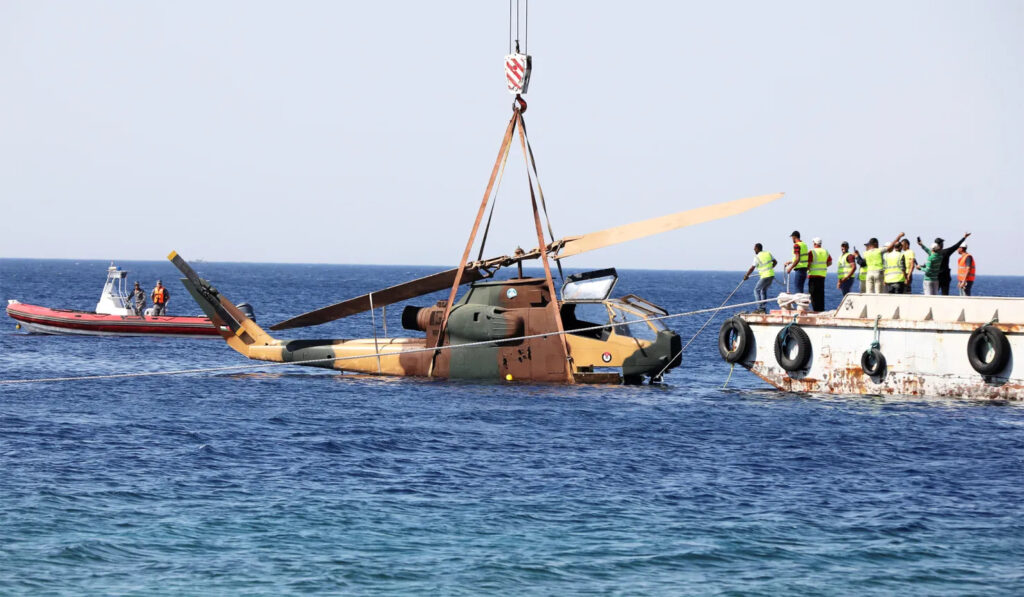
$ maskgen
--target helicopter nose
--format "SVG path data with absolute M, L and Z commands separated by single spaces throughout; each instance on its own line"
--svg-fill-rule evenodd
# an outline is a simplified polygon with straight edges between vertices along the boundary
M 623 376 L 627 379 L 635 379 L 639 377 L 646 376 L 656 379 L 672 368 L 677 367 L 681 362 L 681 353 L 682 345 L 681 338 L 674 332 L 667 330 L 663 330 L 658 332 L 655 340 L 652 345 L 626 358 L 623 363 Z

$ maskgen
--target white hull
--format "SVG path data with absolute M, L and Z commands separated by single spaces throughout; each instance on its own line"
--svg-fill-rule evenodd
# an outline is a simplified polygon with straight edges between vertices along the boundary
M 1015 369 L 1015 356 L 1024 356 L 1024 299 L 979 297 L 946 297 L 903 295 L 868 295 L 852 294 L 847 296 L 836 311 L 820 313 L 777 311 L 767 314 L 744 314 L 740 316 L 750 327 L 754 342 L 739 363 L 776 388 L 791 391 L 817 393 L 922 396 L 1024 400 L 1024 366 Z M 972 366 L 968 354 L 969 340 L 975 329 L 994 320 L 999 319 L 994 325 L 1006 336 L 1010 350 L 1007 364 L 992 375 L 982 375 Z M 776 357 L 776 338 L 784 327 L 794 321 L 809 337 L 811 347 L 806 365 L 792 371 L 785 370 Z M 877 321 L 879 347 L 887 364 L 882 374 L 871 376 L 862 371 L 861 357 L 874 341 Z

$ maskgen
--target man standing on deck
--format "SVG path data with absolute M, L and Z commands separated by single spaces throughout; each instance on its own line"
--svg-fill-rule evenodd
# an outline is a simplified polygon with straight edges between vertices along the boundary
M 170 293 L 166 288 L 162 286 L 162 281 L 158 280 L 154 289 L 151 294 L 151 297 L 154 303 L 153 316 L 157 316 L 166 315 L 166 304 L 169 299 Z
M 960 255 L 958 262 L 958 286 L 960 296 L 970 296 L 976 273 L 976 264 L 973 256 L 968 253 L 966 245 L 961 245 L 958 251 Z
M 884 267 L 884 282 L 886 286 L 886 292 L 890 294 L 903 294 L 906 281 L 906 269 L 901 249 L 903 244 L 899 241 L 902 234 L 894 242 L 887 245 L 886 252 L 883 257 Z
M 144 315 L 147 300 L 143 290 L 142 290 L 138 281 L 135 281 L 133 289 L 129 297 L 129 305 L 133 310 L 135 315 L 140 316 Z
M 941 246 L 937 243 L 933 244 L 930 250 L 922 244 L 920 237 L 917 237 L 917 241 L 927 256 L 927 260 L 923 266 L 917 266 L 922 270 L 924 275 L 923 284 L 923 291 L 925 295 L 937 295 L 939 292 L 939 278 L 940 262 L 942 258 L 941 251 Z
M 791 234 L 791 239 L 793 242 L 793 259 L 784 263 L 787 276 L 792 272 L 792 285 L 790 289 L 795 293 L 804 293 L 804 288 L 810 261 L 809 251 L 806 243 L 802 242 L 799 231 L 794 230 Z
M 883 255 L 882 251 L 879 247 L 879 241 L 873 237 L 864 245 L 866 249 L 862 257 L 859 251 L 854 252 L 857 264 L 866 272 L 865 276 L 866 288 L 861 292 L 876 294 L 882 292 L 883 286 Z
M 760 276 L 754 290 L 755 300 L 760 301 L 767 301 L 767 290 L 774 280 L 775 274 L 774 269 L 777 264 L 777 260 L 768 251 L 764 251 L 761 242 L 754 245 L 755 258 L 753 263 L 744 276 L 743 281 L 747 280 L 756 267 Z M 765 312 L 767 307 L 765 302 L 761 302 L 755 311 Z
M 935 244 L 939 245 L 940 260 L 939 279 L 939 288 L 942 295 L 949 295 L 949 289 L 951 281 L 951 273 L 949 263 L 949 258 L 972 233 L 969 232 L 964 234 L 963 238 L 955 244 L 948 248 L 944 248 L 944 239 L 940 238 L 935 238 Z M 924 245 L 919 242 L 918 244 L 924 249 Z
M 822 239 L 817 237 L 812 240 L 813 247 L 810 251 L 809 266 L 807 272 L 808 287 L 811 298 L 812 310 L 818 312 L 825 310 L 825 278 L 827 274 L 827 268 L 832 264 L 832 259 L 827 250 L 821 247 Z
M 854 274 L 857 269 L 856 260 L 853 254 L 849 253 L 849 244 L 846 240 L 841 243 L 841 256 L 837 264 L 837 270 L 838 278 L 836 287 L 841 290 L 843 297 L 850 292 L 852 288 L 854 280 Z M 862 282 L 861 292 L 864 292 L 863 283 L 863 278 L 861 278 Z
M 915 253 L 913 251 L 910 246 L 910 242 L 908 238 L 904 238 L 902 241 L 902 251 L 905 269 L 906 282 L 905 283 L 904 293 L 912 294 L 912 286 L 913 272 L 917 265 Z

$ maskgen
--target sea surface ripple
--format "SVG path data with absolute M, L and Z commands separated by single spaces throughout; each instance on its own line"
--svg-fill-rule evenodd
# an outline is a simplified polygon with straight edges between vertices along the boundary
M 740 369 L 722 389 L 730 369 L 718 358 L 713 323 L 661 386 L 591 387 L 374 378 L 299 367 L 0 387 L 0 595 L 381 594 L 1024 595 L 1024 409 L 1019 405 L 944 400 L 800 395 L 776 392 Z M 0 338 L 0 379 L 184 369 L 249 363 L 216 340 L 63 337 L 22 334 L 9 321 Z M 323 304 L 432 271 L 428 267 L 219 264 L 197 265 L 229 297 L 254 303 L 259 321 L 270 323 Z M 106 262 L 0 260 L 0 299 L 91 310 L 98 296 Z M 624 271 L 617 293 L 635 292 L 675 312 L 717 305 L 740 280 L 736 272 Z M 149 289 L 158 276 L 171 283 L 173 313 L 199 312 L 164 262 L 125 263 Z M 368 318 L 355 317 L 295 335 L 334 337 L 372 335 Z M 1024 296 L 1024 278 L 986 278 L 988 292 Z M 706 319 L 677 319 L 671 326 L 687 339 Z M 389 314 L 392 336 L 398 333 L 397 309 Z M 749 300 L 752 281 L 733 300 Z

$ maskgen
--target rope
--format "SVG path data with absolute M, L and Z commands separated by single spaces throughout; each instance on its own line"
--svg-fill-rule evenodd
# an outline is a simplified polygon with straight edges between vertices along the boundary
M 619 326 L 625 322 L 617 322 L 580 328 L 569 331 L 555 331 L 504 339 L 480 341 L 463 344 L 419 348 L 387 353 L 380 353 L 282 362 L 263 361 L 258 364 L 150 372 L 128 373 L 82 376 L 0 380 L 0 385 L 103 379 L 128 378 L 233 371 L 289 365 L 305 365 L 377 357 L 391 357 L 424 352 L 461 349 L 507 342 L 533 339 L 565 334 L 592 331 Z M 720 307 L 703 309 L 647 318 L 646 321 L 658 321 L 719 311 L 725 308 L 740 308 L 762 303 L 766 301 L 753 301 Z
M 703 331 L 717 315 L 720 310 L 724 308 L 726 304 L 744 283 L 746 279 L 743 279 L 726 298 L 723 302 L 711 315 L 708 319 L 691 338 L 680 350 L 677 354 L 673 355 L 666 364 L 659 372 L 656 378 L 660 378 L 669 367 L 674 360 L 682 355 L 682 354 L 688 347 Z
M 731 379 L 735 365 L 735 363 L 731 363 L 729 373 L 725 382 L 722 387 L 722 389 L 725 389 Z

